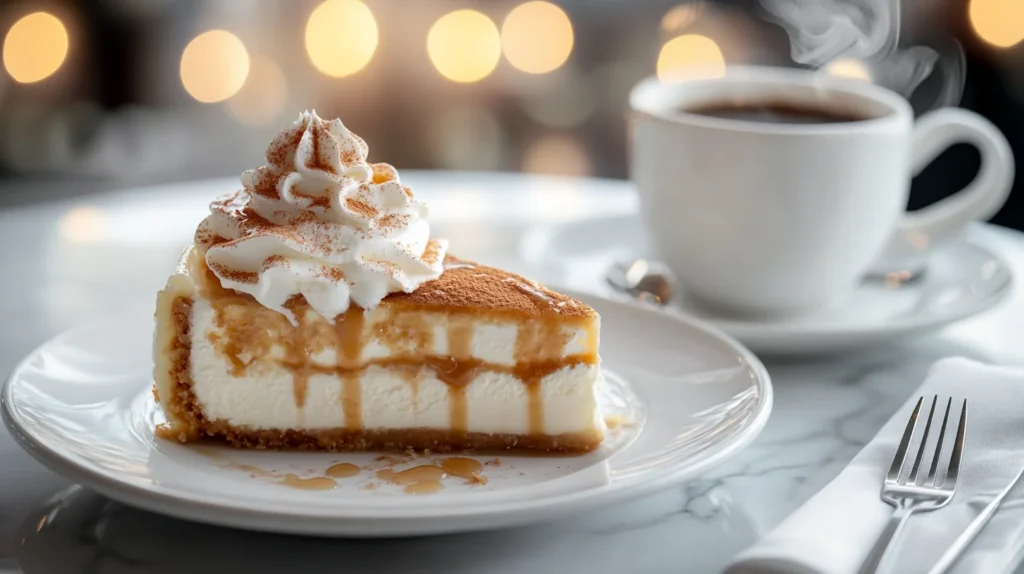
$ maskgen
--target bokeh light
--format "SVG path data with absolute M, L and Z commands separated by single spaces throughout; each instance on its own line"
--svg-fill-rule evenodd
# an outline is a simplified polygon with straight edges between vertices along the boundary
M 870 70 L 866 64 L 859 60 L 850 58 L 836 59 L 828 64 L 822 69 L 827 73 L 834 76 L 861 80 L 866 81 L 872 81 L 872 75 Z
M 502 25 L 501 34 L 502 47 L 506 58 L 512 66 L 524 72 L 535 74 L 543 74 L 557 69 L 565 63 L 572 51 L 574 40 L 574 36 L 572 24 L 568 16 L 560 7 L 545 1 L 531 1 L 518 6 L 509 13 Z
M 501 39 L 497 27 L 491 19 L 477 11 L 465 9 L 452 12 L 443 16 L 431 26 L 427 39 L 428 55 L 435 68 L 446 78 L 456 82 L 469 83 L 478 81 L 489 75 L 496 67 L 501 55 Z
M 110 227 L 107 215 L 104 211 L 97 207 L 89 206 L 79 206 L 71 209 L 60 218 L 58 225 L 58 232 L 61 239 L 73 243 L 89 243 L 102 241 L 108 236 Z
M 675 82 L 691 79 L 721 77 L 725 72 L 725 60 L 720 48 L 714 40 L 705 36 L 696 34 L 687 34 L 672 39 L 665 43 L 661 49 L 657 63 L 657 76 L 663 82 Z
M 199 102 L 212 103 L 226 100 L 238 92 L 245 83 L 249 70 L 249 56 L 243 43 L 237 36 L 224 30 L 210 30 L 197 36 L 184 49 L 180 64 L 180 74 L 182 83 L 186 91 Z
M 971 0 L 969 8 L 970 21 L 977 35 L 990 44 L 997 47 L 1010 47 L 1024 40 L 1024 0 Z
M 57 17 L 45 12 L 36 12 L 20 18 L 9 30 L 3 43 L 3 60 L 5 69 L 14 80 L 21 83 L 31 83 L 40 81 L 54 74 L 66 59 L 69 42 L 68 35 L 64 25 Z
M 243 87 L 227 103 L 228 110 L 239 122 L 249 125 L 262 125 L 272 122 L 280 115 L 287 101 L 288 90 L 285 75 L 277 64 L 268 58 L 261 56 L 255 56 L 251 59 L 249 74 Z
M 359 0 L 327 0 L 314 9 L 307 22 L 305 32 L 305 47 L 309 59 L 320 72 L 332 77 L 344 77 L 354 74 L 364 68 L 371 60 L 378 46 L 378 27 L 372 12 L 368 6 Z
M 535 173 L 570 176 L 588 176 L 592 171 L 592 165 L 585 148 L 579 140 L 570 136 L 558 134 L 552 134 L 541 137 L 530 144 L 525 151 L 522 164 L 523 171 L 530 173 Z
M 670 34 L 678 33 L 682 29 L 690 25 L 696 20 L 699 13 L 699 5 L 696 1 L 692 3 L 682 4 L 676 6 L 671 9 L 662 17 L 660 26 L 663 33 Z

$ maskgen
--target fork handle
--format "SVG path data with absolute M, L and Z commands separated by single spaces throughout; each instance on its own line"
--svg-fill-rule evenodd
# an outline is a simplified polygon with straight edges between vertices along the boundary
M 884 530 L 880 535 L 870 553 L 860 569 L 859 574 L 876 574 L 885 572 L 894 554 L 897 538 L 902 531 L 908 519 L 915 510 L 914 505 L 902 503 L 897 505 L 895 510 Z

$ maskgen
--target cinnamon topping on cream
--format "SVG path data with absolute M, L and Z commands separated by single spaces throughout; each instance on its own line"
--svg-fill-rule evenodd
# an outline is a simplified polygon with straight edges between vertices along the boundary
M 275 138 L 265 154 L 268 164 L 242 174 L 243 189 L 211 202 L 211 213 L 200 225 L 194 238 L 205 254 L 206 263 L 224 287 L 252 295 L 259 303 L 296 320 L 284 303 L 300 294 L 315 311 L 330 321 L 354 304 L 371 310 L 389 293 L 412 293 L 423 283 L 440 277 L 448 242 L 431 239 L 426 208 L 400 181 L 397 170 L 388 164 L 368 164 L 366 143 L 337 120 L 324 121 L 313 112 L 303 112 L 297 121 Z

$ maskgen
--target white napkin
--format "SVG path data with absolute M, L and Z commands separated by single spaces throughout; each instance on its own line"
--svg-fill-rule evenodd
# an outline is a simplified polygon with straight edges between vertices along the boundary
M 939 360 L 931 369 L 923 385 L 833 481 L 758 542 L 738 556 L 726 570 L 726 574 L 798 573 L 803 574 L 855 574 L 892 514 L 893 508 L 880 500 L 880 488 L 917 398 L 925 396 L 921 416 L 926 417 L 934 394 L 940 397 L 932 433 L 936 435 L 947 397 L 954 398 L 943 452 L 949 452 L 964 397 L 968 402 L 966 442 L 957 493 L 950 505 L 937 511 L 915 514 L 909 519 L 892 573 L 913 574 L 926 572 L 988 502 L 1012 480 L 1024 464 L 1024 371 L 989 366 L 959 358 Z M 1018 485 L 1005 500 L 999 511 L 950 572 L 998 574 L 1012 567 L 1024 544 L 1024 486 Z

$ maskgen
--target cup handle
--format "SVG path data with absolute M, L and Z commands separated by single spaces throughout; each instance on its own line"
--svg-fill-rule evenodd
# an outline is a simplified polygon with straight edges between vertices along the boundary
M 986 219 L 996 213 L 1008 197 L 1014 177 L 1014 163 L 1011 149 L 1004 135 L 988 120 L 973 112 L 956 108 L 945 108 L 924 115 L 915 124 L 912 143 L 912 168 L 915 175 L 947 148 L 956 143 L 968 143 L 978 148 L 981 158 L 981 168 L 973 181 L 957 193 L 918 211 L 907 213 L 897 227 L 897 235 L 888 256 L 910 256 L 953 237 L 971 222 Z

